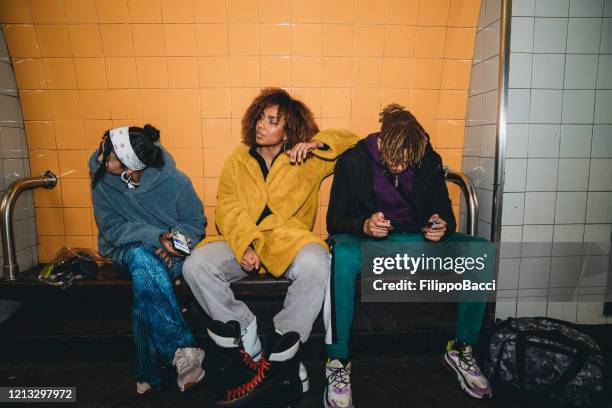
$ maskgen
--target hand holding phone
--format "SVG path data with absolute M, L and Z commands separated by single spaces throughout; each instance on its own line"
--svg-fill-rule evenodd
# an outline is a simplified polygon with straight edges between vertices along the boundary
M 172 236 L 172 244 L 174 249 L 178 252 L 186 256 L 190 255 L 191 251 L 189 246 L 189 242 L 185 234 L 177 230 L 171 230 Z

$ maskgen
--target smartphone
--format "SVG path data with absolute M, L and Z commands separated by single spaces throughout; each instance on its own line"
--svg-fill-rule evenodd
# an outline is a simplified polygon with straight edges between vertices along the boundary
M 428 228 L 435 224 L 439 223 L 437 222 L 413 223 L 413 222 L 401 220 L 391 220 L 391 225 L 393 228 L 393 232 L 402 233 L 421 233 L 424 228 Z
M 171 230 L 172 236 L 172 241 L 173 247 L 176 251 L 181 253 L 185 255 L 190 255 L 190 249 L 189 245 L 188 240 L 185 234 L 177 230 Z
M 422 229 L 423 225 L 418 223 L 414 223 L 409 221 L 397 220 L 391 220 L 391 225 L 393 228 L 392 232 L 399 233 L 420 233 Z

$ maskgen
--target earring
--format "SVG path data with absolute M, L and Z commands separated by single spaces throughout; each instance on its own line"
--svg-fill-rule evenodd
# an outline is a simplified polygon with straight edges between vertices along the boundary
M 285 151 L 286 149 L 286 139 L 284 139 L 283 142 L 282 151 Z
M 123 182 L 129 185 L 131 182 L 131 175 L 125 171 L 121 173 L 121 178 Z

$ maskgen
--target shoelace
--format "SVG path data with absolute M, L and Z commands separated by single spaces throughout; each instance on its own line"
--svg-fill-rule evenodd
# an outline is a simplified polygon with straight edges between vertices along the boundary
M 259 384 L 264 380 L 267 371 L 270 366 L 270 364 L 263 356 L 258 363 L 254 363 L 257 369 L 257 373 L 247 382 L 239 386 L 232 388 L 227 391 L 227 396 L 226 400 L 229 401 L 240 397 L 246 394 L 255 388 Z
M 239 350 L 243 360 L 251 369 L 256 370 L 257 370 L 258 366 L 258 362 L 257 364 L 248 353 L 242 348 L 239 349 Z
M 472 354 L 471 347 L 464 347 L 459 350 L 459 362 L 462 369 L 476 373 L 481 373 Z
M 335 388 L 342 391 L 345 387 L 350 386 L 350 374 L 349 370 L 345 367 L 338 368 L 328 367 L 331 372 L 329 379 L 329 383 Z

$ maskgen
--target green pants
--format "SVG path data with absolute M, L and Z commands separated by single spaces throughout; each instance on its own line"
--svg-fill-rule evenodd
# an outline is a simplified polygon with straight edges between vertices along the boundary
M 360 274 L 361 266 L 361 243 L 374 242 L 374 239 L 346 234 L 340 234 L 333 237 L 333 264 L 331 278 L 331 290 L 329 294 L 331 301 L 331 330 L 334 330 L 333 343 L 327 345 L 329 357 L 334 358 L 348 358 L 350 331 L 353 319 L 355 289 L 356 281 Z M 459 301 L 456 323 L 456 339 L 471 345 L 477 342 L 487 302 L 466 301 L 466 302 Z M 425 242 L 422 234 L 392 234 L 384 241 L 396 243 Z M 485 239 L 458 233 L 453 233 L 446 238 L 446 242 L 489 242 Z M 332 336 L 327 335 L 328 341 Z

